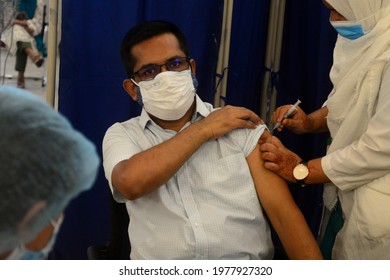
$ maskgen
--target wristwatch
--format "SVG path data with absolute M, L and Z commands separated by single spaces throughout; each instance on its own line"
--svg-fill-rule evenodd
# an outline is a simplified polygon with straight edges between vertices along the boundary
M 299 184 L 303 187 L 306 186 L 305 182 L 304 181 L 307 177 L 309 174 L 309 170 L 307 166 L 307 162 L 303 161 L 302 160 L 299 164 L 294 167 L 293 172 L 293 176 L 295 179 L 297 184 Z

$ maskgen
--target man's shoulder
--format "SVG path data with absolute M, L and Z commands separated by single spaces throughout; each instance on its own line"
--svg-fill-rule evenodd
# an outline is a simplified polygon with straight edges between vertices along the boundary
M 121 131 L 125 132 L 129 132 L 133 131 L 137 132 L 142 131 L 142 129 L 139 122 L 140 117 L 138 116 L 122 122 L 117 122 L 113 124 L 107 129 L 106 134 L 113 133 L 117 133 Z
M 265 131 L 268 131 L 267 126 L 262 124 L 260 125 L 259 125 L 255 128 L 237 128 L 228 133 L 231 137 L 238 138 L 246 138 L 252 135 L 258 135 L 259 137 L 262 136 Z

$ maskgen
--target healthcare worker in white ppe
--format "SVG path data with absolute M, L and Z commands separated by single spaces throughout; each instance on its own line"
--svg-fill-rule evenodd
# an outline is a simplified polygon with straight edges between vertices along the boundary
M 262 156 L 266 167 L 289 181 L 304 185 L 324 183 L 324 217 L 320 236 L 324 257 L 335 259 L 390 259 L 390 40 L 390 0 L 328 0 L 323 2 L 330 11 L 330 23 L 339 33 L 334 50 L 334 63 L 330 72 L 330 78 L 334 86 L 322 108 L 307 114 L 299 108 L 291 118 L 282 120 L 282 116 L 291 105 L 280 106 L 274 113 L 273 122 L 282 121 L 279 131 L 285 128 L 299 134 L 329 131 L 332 141 L 325 157 L 313 159 L 303 159 L 283 146 L 281 142 L 274 136 L 261 146 Z

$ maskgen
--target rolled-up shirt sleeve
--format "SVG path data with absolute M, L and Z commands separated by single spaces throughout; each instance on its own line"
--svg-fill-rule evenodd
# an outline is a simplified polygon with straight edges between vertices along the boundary
M 127 135 L 127 132 L 121 123 L 116 123 L 109 128 L 106 133 L 104 137 L 102 146 L 103 156 L 103 165 L 106 179 L 108 180 L 111 191 L 115 200 L 119 202 L 123 202 L 128 200 L 120 194 L 112 185 L 112 173 L 115 166 L 120 162 L 128 159 L 141 151 L 140 147 L 136 143 L 132 142 L 132 138 Z

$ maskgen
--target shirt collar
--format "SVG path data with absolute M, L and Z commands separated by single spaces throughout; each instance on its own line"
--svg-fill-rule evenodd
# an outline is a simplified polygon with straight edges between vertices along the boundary
M 199 115 L 200 116 L 204 118 L 208 116 L 210 114 L 211 108 L 208 108 L 204 102 L 202 101 L 198 95 L 196 95 L 196 110 L 192 118 L 192 121 L 196 119 Z

